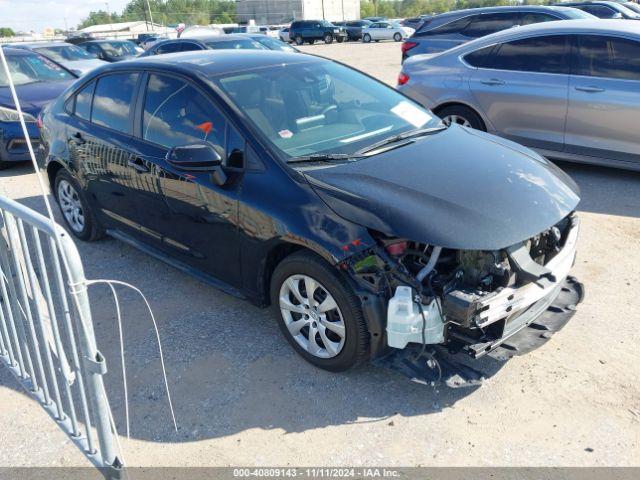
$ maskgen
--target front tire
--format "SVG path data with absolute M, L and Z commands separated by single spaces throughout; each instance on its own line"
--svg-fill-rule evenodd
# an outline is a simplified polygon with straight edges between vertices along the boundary
M 273 274 L 271 282 L 271 301 L 278 318 L 280 328 L 288 341 L 299 354 L 313 365 L 326 370 L 336 372 L 343 371 L 355 366 L 367 357 L 369 338 L 359 299 L 345 280 L 333 267 L 311 252 L 299 252 L 286 257 L 277 267 Z
M 78 238 L 85 241 L 94 241 L 104 236 L 104 230 L 97 220 L 87 201 L 82 189 L 75 179 L 71 176 L 69 172 L 63 168 L 59 170 L 55 178 L 54 187 L 54 192 L 55 198 L 59 206 L 63 217 L 71 233 Z
M 393 38 L 396 42 L 400 42 L 402 39 L 402 35 L 399 33 L 395 33 L 393 37 Z
M 339 43 L 343 43 L 345 41 L 345 37 L 337 37 L 336 40 Z
M 362 38 L 363 42 L 366 43 L 370 43 L 371 41 L 371 36 L 368 34 L 364 34 Z

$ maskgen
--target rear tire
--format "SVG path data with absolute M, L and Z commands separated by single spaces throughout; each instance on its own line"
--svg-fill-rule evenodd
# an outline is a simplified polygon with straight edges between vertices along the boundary
M 297 35 L 294 38 L 295 43 L 300 46 L 301 45 L 303 45 L 304 41 L 302 37 L 303 36 Z
M 299 354 L 314 366 L 333 372 L 343 371 L 353 367 L 367 358 L 369 343 L 369 336 L 362 310 L 360 301 L 346 281 L 335 268 L 313 253 L 303 250 L 287 257 L 276 267 L 271 280 L 271 301 L 281 329 L 288 341 Z M 309 299 L 306 291 L 308 287 L 313 288 L 313 293 Z M 309 340 L 312 334 L 313 342 Z
M 323 39 L 325 44 L 331 44 L 333 41 L 333 36 L 330 34 L 326 34 Z
M 336 40 L 338 43 L 343 43 L 345 40 L 345 38 L 343 37 L 337 37 Z
M 362 38 L 363 42 L 366 43 L 370 43 L 371 41 L 371 36 L 368 34 L 364 34 Z
M 105 230 L 99 223 L 89 205 L 82 189 L 77 182 L 66 169 L 61 168 L 56 175 L 54 183 L 54 195 L 66 224 L 73 235 L 82 240 L 87 241 L 94 241 L 102 238 L 105 234 Z
M 446 125 L 450 125 L 452 123 L 456 123 L 460 125 L 469 127 L 477 130 L 486 131 L 486 128 L 480 116 L 470 108 L 462 105 L 452 105 L 437 111 L 437 115 L 441 118 Z

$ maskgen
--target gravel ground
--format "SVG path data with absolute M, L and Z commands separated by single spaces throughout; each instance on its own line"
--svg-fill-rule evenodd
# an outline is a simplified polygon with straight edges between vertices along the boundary
M 344 374 L 331 374 L 315 369 L 300 359 L 284 341 L 271 314 L 222 293 L 118 241 L 108 239 L 94 244 L 78 243 L 88 278 L 116 278 L 137 285 L 149 298 L 159 324 L 180 430 L 173 432 L 163 390 L 153 331 L 142 302 L 133 294 L 122 291 L 132 420 L 131 439 L 122 438 L 126 462 L 131 466 L 337 465 L 441 466 L 450 465 L 525 466 L 640 466 L 639 307 L 637 287 L 640 283 L 640 174 L 571 164 L 561 165 L 582 187 L 582 228 L 575 274 L 586 286 L 587 297 L 570 323 L 540 349 L 506 363 L 479 388 L 452 390 L 426 387 L 408 382 L 395 374 L 369 366 Z M 34 401 L 27 397 L 5 368 L 0 367 L 0 466 L 86 466 L 85 459 Z M 113 302 L 106 287 L 93 287 L 90 291 L 99 344 L 111 368 L 105 379 L 120 433 L 125 431 L 122 380 L 118 370 L 117 332 Z M 396 43 L 351 44 L 305 46 L 302 50 L 341 60 L 392 84 L 399 70 L 400 49 Z M 0 193 L 43 211 L 34 174 L 25 166 L 0 173 Z

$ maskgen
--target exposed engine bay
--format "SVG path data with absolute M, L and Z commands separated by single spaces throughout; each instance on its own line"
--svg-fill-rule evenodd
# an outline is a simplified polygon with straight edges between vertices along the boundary
M 405 348 L 408 343 L 445 344 L 451 349 L 464 350 L 475 358 L 488 353 L 508 337 L 533 321 L 532 315 L 525 314 L 544 303 L 550 304 L 557 295 L 574 262 L 578 225 L 578 218 L 572 213 L 550 228 L 531 238 L 507 248 L 493 251 L 454 250 L 403 239 L 376 236 L 379 247 L 350 259 L 344 268 L 348 268 L 361 285 L 383 297 L 387 303 L 386 341 L 389 347 Z

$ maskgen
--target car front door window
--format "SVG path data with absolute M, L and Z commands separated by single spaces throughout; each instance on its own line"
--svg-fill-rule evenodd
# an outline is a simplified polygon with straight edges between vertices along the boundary
M 578 69 L 577 74 L 585 76 L 629 80 L 640 80 L 640 42 L 626 39 L 605 36 L 583 35 L 579 39 Z
M 144 108 L 142 131 L 144 139 L 168 148 L 179 145 L 202 142 L 207 142 L 218 145 L 224 145 L 225 121 L 209 101 L 194 87 L 177 78 L 152 74 L 149 78 Z

